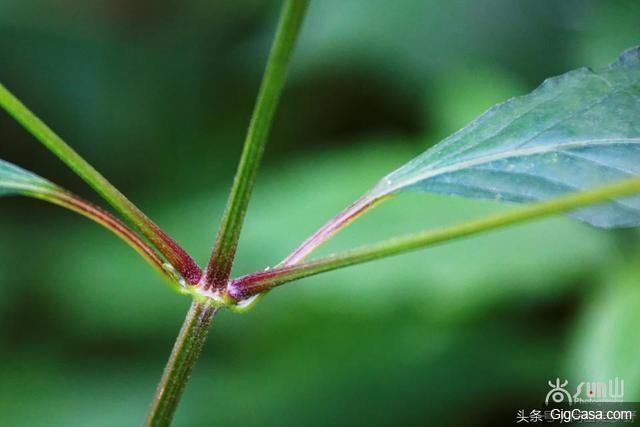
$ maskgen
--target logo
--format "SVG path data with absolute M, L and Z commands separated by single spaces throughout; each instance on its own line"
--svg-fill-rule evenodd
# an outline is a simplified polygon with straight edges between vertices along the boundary
M 559 378 L 556 378 L 555 384 L 550 381 L 548 383 L 551 389 L 547 394 L 545 400 L 545 404 L 548 405 L 550 399 L 556 403 L 567 402 L 572 405 L 572 397 L 569 392 L 564 388 L 568 385 L 568 380 L 566 380 L 561 384 Z
M 550 380 L 548 382 L 550 389 L 545 398 L 545 405 L 549 405 L 549 401 L 556 403 L 567 403 L 570 405 L 574 403 L 605 402 L 622 402 L 624 395 L 624 380 L 616 378 L 607 382 L 599 381 L 585 381 L 581 382 L 577 385 L 575 393 L 573 395 L 569 393 L 568 380 L 561 382 L 560 378 L 556 378 L 555 383 Z
M 582 382 L 576 387 L 576 392 L 573 396 L 574 402 L 622 402 L 624 394 L 624 381 L 617 377 L 613 380 L 609 380 L 608 383 L 602 382 Z

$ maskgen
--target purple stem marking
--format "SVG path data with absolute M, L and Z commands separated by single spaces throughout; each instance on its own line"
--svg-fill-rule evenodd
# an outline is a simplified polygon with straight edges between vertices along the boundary
M 306 240 L 293 252 L 280 263 L 278 267 L 290 266 L 301 262 L 311 253 L 323 244 L 339 231 L 347 226 L 358 217 L 362 215 L 367 210 L 379 202 L 381 198 L 373 198 L 365 194 L 327 223 Z

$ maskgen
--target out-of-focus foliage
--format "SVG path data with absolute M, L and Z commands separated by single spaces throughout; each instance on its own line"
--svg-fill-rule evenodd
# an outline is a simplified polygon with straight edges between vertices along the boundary
M 618 271 L 604 280 L 600 288 L 588 296 L 588 301 L 583 312 L 576 323 L 576 334 L 573 344 L 573 349 L 568 354 L 566 362 L 574 378 L 590 381 L 601 381 L 617 377 L 624 380 L 626 385 L 625 398 L 630 401 L 639 401 L 640 391 L 637 386 L 640 381 L 640 369 L 636 361 L 640 355 L 640 340 L 634 338 L 638 320 L 638 312 L 637 308 L 640 303 L 640 287 L 638 287 L 638 269 L 636 263 L 627 266 L 621 265 Z
M 631 365 L 640 339 L 634 333 L 633 286 L 637 281 L 637 232 L 605 232 L 559 217 L 289 284 L 271 293 L 248 315 L 221 313 L 177 415 L 176 425 L 346 425 L 503 424 L 514 419 L 514 408 L 542 404 L 550 379 L 560 375 L 583 380 L 624 376 L 628 396 L 637 396 L 640 385 Z M 493 104 L 530 91 L 546 77 L 584 65 L 602 65 L 640 39 L 638 2 L 470 1 L 343 2 L 313 1 L 242 237 L 235 272 L 246 273 L 278 262 L 304 238 L 374 183 L 378 177 L 407 161 Z M 149 214 L 203 261 L 208 257 L 240 149 L 274 25 L 278 2 L 132 1 L 7 0 L 0 3 L 0 79 Z M 0 221 L 0 425 L 135 425 L 141 422 L 189 302 L 166 287 L 156 273 L 109 233 L 60 209 L 25 199 L 2 199 Z M 402 233 L 477 217 L 505 207 L 448 197 L 419 195 L 393 200 L 365 217 L 322 250 L 326 253 Z M 0 156 L 91 198 L 90 191 L 5 114 L 0 115 Z M 586 357 L 586 350 L 620 348 Z

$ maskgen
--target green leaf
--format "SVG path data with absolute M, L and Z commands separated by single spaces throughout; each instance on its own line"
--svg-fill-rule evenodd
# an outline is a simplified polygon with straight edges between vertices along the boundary
M 63 189 L 33 173 L 0 159 L 0 196 L 19 194 L 29 195 L 34 193 L 45 194 L 58 192 Z
M 636 47 L 624 52 L 616 62 L 599 71 L 582 68 L 547 80 L 531 94 L 509 100 L 492 108 L 461 130 L 384 178 L 365 198 L 371 200 L 408 191 L 428 192 L 517 203 L 527 203 L 555 198 L 567 193 L 594 188 L 640 174 L 640 49 Z M 640 225 L 640 197 L 622 199 L 571 212 L 572 216 L 598 227 L 609 228 Z
M 161 257 L 139 236 L 127 226 L 108 212 L 73 194 L 51 182 L 31 172 L 0 159 L 0 196 L 21 195 L 37 198 L 66 208 L 82 215 L 100 224 L 121 238 L 141 255 L 167 279 L 171 285 L 181 290 L 182 281 L 170 264 L 165 263 Z
M 640 108 L 640 47 L 635 47 L 624 52 L 616 62 L 599 71 L 582 68 L 548 80 L 532 93 L 495 106 L 464 128 L 385 177 L 371 190 L 324 225 L 281 262 L 282 267 L 298 264 L 324 243 L 364 213 L 389 196 L 405 192 L 427 192 L 517 203 L 527 203 L 559 198 L 566 194 L 600 187 L 640 175 L 640 124 L 636 118 Z M 640 197 L 625 197 L 570 211 L 570 215 L 598 227 L 609 228 L 634 226 L 640 224 Z

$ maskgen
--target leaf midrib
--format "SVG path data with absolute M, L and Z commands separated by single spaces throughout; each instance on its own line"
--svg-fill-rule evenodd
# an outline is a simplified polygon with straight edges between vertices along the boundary
M 410 186 L 422 181 L 427 180 L 436 176 L 460 171 L 477 166 L 515 157 L 521 158 L 541 154 L 558 153 L 580 148 L 599 146 L 608 146 L 634 144 L 640 144 L 640 138 L 605 138 L 601 139 L 592 139 L 576 141 L 553 145 L 548 145 L 518 149 L 482 156 L 447 166 L 425 171 L 414 176 L 407 180 L 403 180 L 384 188 L 376 196 L 381 197 L 385 195 L 391 194 L 404 187 Z
M 23 191 L 35 191 L 44 193 L 45 192 L 55 192 L 60 190 L 53 184 L 48 184 L 43 183 L 39 185 L 30 183 L 16 181 L 6 180 L 0 180 L 0 188 L 4 187 L 7 188 Z

